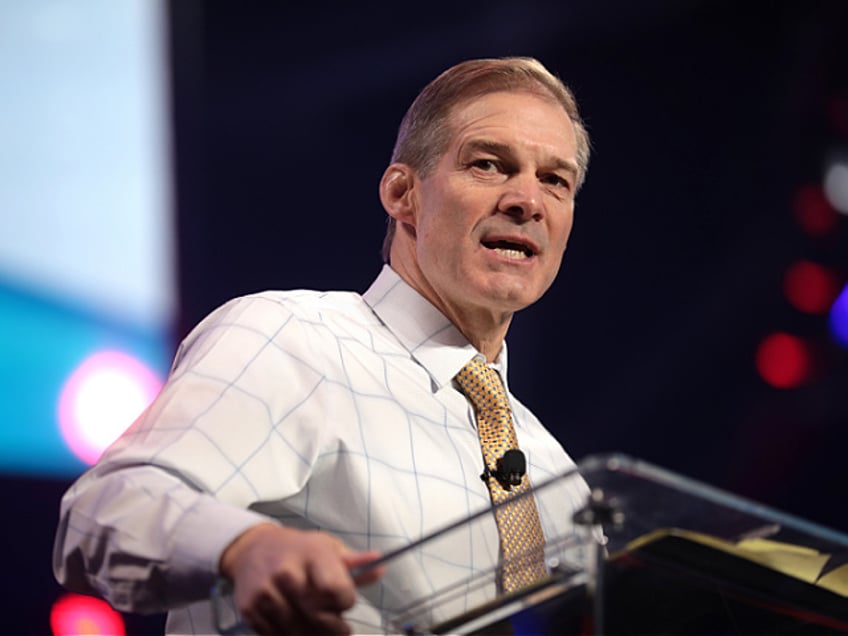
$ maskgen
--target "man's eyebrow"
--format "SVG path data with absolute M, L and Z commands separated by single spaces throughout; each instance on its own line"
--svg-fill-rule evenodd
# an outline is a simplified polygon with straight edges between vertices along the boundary
M 465 146 L 466 151 L 480 151 L 498 155 L 513 155 L 512 150 L 509 145 L 503 143 L 485 139 L 471 139 Z

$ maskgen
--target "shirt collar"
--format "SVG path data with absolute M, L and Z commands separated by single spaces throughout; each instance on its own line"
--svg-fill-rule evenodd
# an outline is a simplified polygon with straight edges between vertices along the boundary
M 470 359 L 477 355 L 481 355 L 448 318 L 400 277 L 389 265 L 384 265 L 379 275 L 362 297 L 385 325 L 431 377 L 435 391 L 450 383 L 454 377 Z M 506 386 L 507 361 L 506 344 L 505 342 L 494 366 L 500 373 Z

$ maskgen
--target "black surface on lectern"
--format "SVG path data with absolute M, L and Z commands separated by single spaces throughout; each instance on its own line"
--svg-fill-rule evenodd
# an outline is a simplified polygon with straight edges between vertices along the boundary
M 631 636 L 643 634 L 677 636 L 760 635 L 764 636 L 848 634 L 848 599 L 830 591 L 722 551 L 676 536 L 666 536 L 606 561 L 604 576 L 604 635 L 609 636 Z M 594 633 L 594 620 L 585 587 L 580 587 L 516 615 L 506 622 L 481 630 L 475 634 L 556 635 Z

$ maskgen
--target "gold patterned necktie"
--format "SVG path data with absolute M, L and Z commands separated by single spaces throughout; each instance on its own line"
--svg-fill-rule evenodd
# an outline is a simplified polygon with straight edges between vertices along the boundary
M 478 433 L 485 462 L 487 481 L 492 503 L 496 505 L 495 516 L 499 534 L 503 559 L 499 583 L 503 592 L 510 592 L 526 586 L 544 577 L 546 573 L 544 562 L 544 537 L 534 497 L 529 495 L 502 506 L 497 505 L 513 498 L 530 488 L 529 478 L 525 476 L 517 486 L 506 489 L 494 476 L 497 472 L 497 462 L 508 450 L 519 449 L 508 400 L 498 374 L 479 357 L 474 357 L 456 376 L 457 382 L 474 406 L 477 417 Z

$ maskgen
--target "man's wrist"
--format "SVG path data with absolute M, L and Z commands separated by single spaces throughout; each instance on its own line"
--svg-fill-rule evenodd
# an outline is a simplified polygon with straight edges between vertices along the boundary
M 235 570 L 244 552 L 249 546 L 255 537 L 265 532 L 279 530 L 281 526 L 269 521 L 267 522 L 261 522 L 247 529 L 233 539 L 224 549 L 219 560 L 218 569 L 219 574 L 224 577 L 232 580 L 235 574 Z

